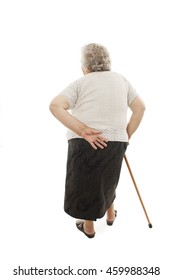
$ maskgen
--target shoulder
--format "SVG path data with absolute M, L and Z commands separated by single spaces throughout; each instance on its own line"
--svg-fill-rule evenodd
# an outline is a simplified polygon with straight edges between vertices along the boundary
M 77 88 L 87 80 L 87 77 L 86 76 L 88 75 L 81 77 L 75 80 L 69 84 L 70 87 Z
M 128 80 L 123 76 L 125 75 L 120 74 L 122 73 L 116 72 L 111 72 L 113 76 L 114 76 L 121 80 L 126 81 Z

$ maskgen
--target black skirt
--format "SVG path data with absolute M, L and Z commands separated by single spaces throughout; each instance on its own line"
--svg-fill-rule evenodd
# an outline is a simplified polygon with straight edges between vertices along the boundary
M 66 213 L 75 218 L 90 220 L 95 220 L 104 216 L 106 211 L 110 207 L 114 200 L 116 195 L 115 192 L 119 179 L 123 157 L 125 153 L 128 143 L 124 142 L 109 141 L 107 148 L 94 150 L 86 140 L 79 138 L 68 140 L 68 149 L 67 168 L 65 190 L 64 209 Z

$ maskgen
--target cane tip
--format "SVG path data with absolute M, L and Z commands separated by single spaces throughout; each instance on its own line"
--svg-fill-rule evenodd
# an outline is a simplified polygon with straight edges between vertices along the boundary
M 152 224 L 150 222 L 149 227 L 150 228 L 152 228 Z

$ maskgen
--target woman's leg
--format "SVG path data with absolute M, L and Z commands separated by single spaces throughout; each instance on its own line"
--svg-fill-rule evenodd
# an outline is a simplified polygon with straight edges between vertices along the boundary
M 113 221 L 115 218 L 115 213 L 114 204 L 113 202 L 109 208 L 108 208 L 106 213 L 107 215 L 107 220 L 109 221 Z
M 85 233 L 90 234 L 94 234 L 95 233 L 94 226 L 94 221 L 89 220 L 85 220 L 84 225 L 84 229 Z

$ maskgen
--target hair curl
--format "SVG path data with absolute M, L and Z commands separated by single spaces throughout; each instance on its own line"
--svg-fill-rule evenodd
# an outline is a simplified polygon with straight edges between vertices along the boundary
M 111 62 L 109 54 L 106 48 L 103 46 L 99 44 L 91 43 L 92 44 L 85 45 L 82 49 L 82 67 L 88 68 L 87 69 L 91 72 L 102 71 L 110 71 L 111 69 Z

